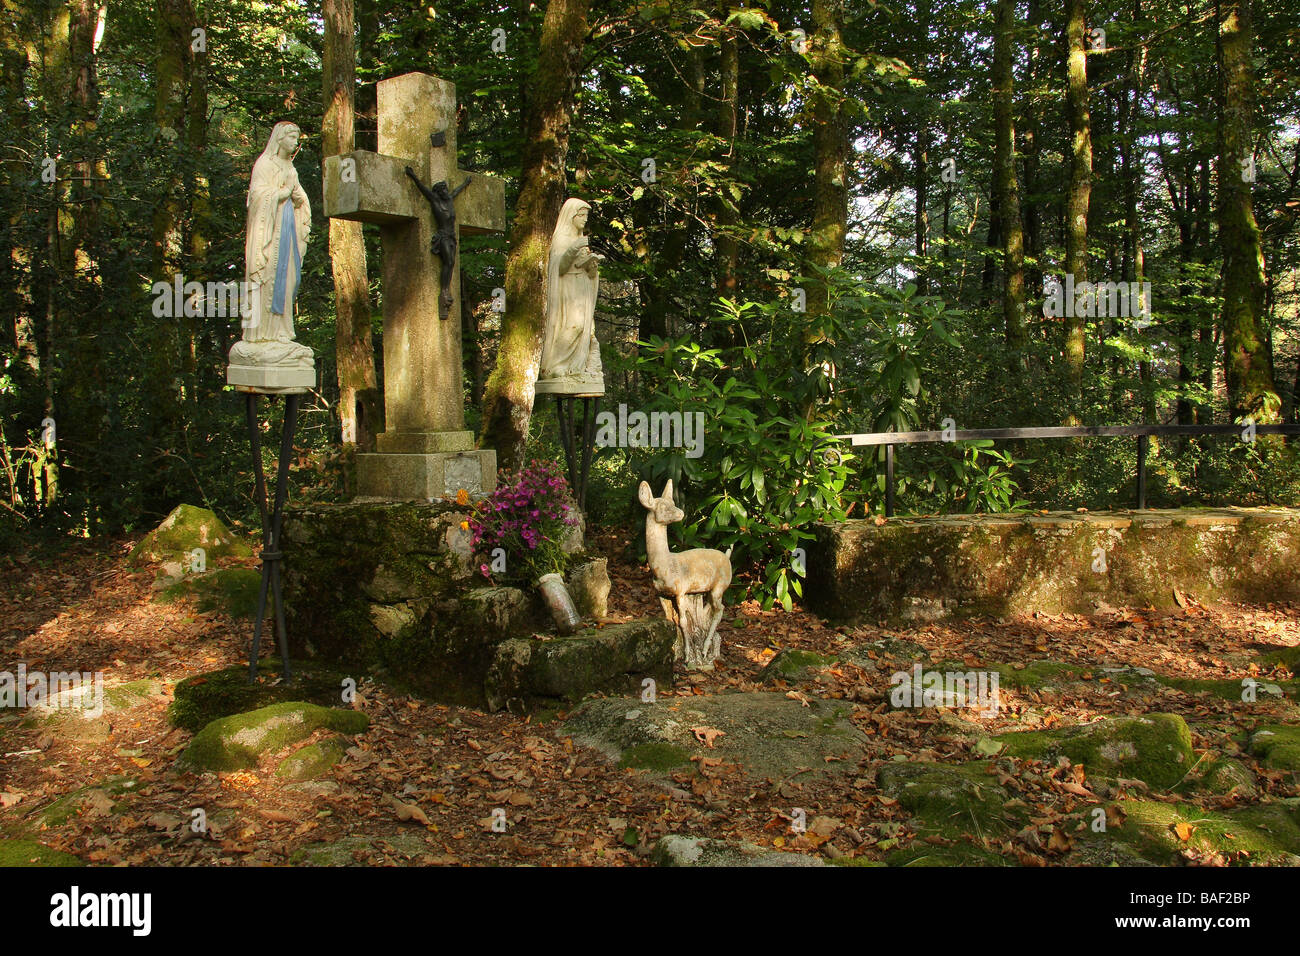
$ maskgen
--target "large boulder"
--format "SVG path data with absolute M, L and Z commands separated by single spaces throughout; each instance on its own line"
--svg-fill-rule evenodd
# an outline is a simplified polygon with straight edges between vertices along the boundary
M 359 682 L 360 675 L 332 667 L 321 661 L 291 661 L 292 681 L 282 681 L 282 667 L 278 658 L 260 660 L 257 680 L 250 682 L 247 664 L 241 664 L 188 677 L 176 685 L 167 715 L 171 725 L 197 733 L 215 719 L 255 710 L 272 704 L 293 701 L 304 701 L 324 706 L 336 706 L 343 703 L 344 681 L 349 677 Z
M 252 553 L 250 546 L 233 534 L 211 510 L 184 504 L 177 506 L 157 528 L 147 534 L 133 549 L 129 556 L 130 563 L 137 565 L 148 563 L 175 563 L 187 570 L 192 567 L 192 555 L 195 549 L 203 549 L 204 564 L 210 565 L 217 558 L 248 558 Z
M 658 699 L 654 704 L 631 698 L 610 698 L 587 701 L 570 715 L 563 729 L 575 742 L 598 750 L 614 763 L 663 775 L 690 766 L 692 757 L 718 758 L 755 777 L 781 779 L 804 769 L 815 775 L 855 772 L 865 747 L 866 736 L 851 724 L 849 707 L 841 702 L 808 698 L 806 702 L 773 692 L 754 692 Z
M 327 708 L 308 703 L 295 701 L 272 705 L 250 712 L 214 720 L 194 736 L 178 760 L 178 769 L 200 771 L 227 771 L 255 767 L 262 757 L 308 737 L 323 728 L 350 735 L 361 734 L 369 726 L 367 715 L 358 711 Z
M 215 611 L 235 617 L 255 618 L 261 582 L 261 570 L 245 568 L 222 568 L 182 577 L 163 587 L 157 599 L 165 603 L 183 599 L 193 600 L 199 612 Z M 272 607 L 268 593 L 268 609 Z

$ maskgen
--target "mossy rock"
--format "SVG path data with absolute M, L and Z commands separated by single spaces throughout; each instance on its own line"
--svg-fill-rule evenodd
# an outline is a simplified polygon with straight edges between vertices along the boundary
M 882 793 L 898 800 L 900 806 L 914 816 L 913 825 L 919 832 L 932 832 L 952 836 L 961 834 L 996 835 L 1013 831 L 1020 817 L 1003 807 L 1010 797 L 989 773 L 989 762 L 982 761 L 965 764 L 910 763 L 898 762 L 885 764 L 878 771 L 877 780 Z
M 1238 703 L 1246 702 L 1246 695 L 1249 688 L 1242 680 L 1182 678 L 1156 675 L 1155 679 L 1162 684 L 1193 695 L 1205 694 Z M 1285 682 L 1281 683 L 1255 679 L 1253 689 L 1256 702 L 1263 702 L 1271 699 L 1278 700 L 1296 696 L 1296 682 Z
M 308 737 L 317 730 L 323 728 L 349 735 L 364 733 L 369 724 L 368 716 L 358 711 L 328 708 L 301 701 L 291 701 L 261 708 L 252 712 L 233 715 L 213 721 L 196 734 L 178 760 L 178 769 L 223 771 L 253 768 L 262 756 Z
M 1151 714 L 1139 717 L 1116 717 L 1093 723 L 1048 730 L 1011 733 L 994 738 L 1004 743 L 1004 753 L 1009 756 L 1054 761 L 1062 755 L 1097 776 L 1139 779 L 1158 789 L 1168 789 L 1178 785 L 1194 766 L 1190 729 L 1180 716 L 1171 714 Z
M 666 742 L 651 741 L 634 746 L 624 752 L 618 763 L 619 767 L 665 772 L 675 768 L 690 765 L 690 753 L 684 749 Z
M 798 681 L 806 679 L 812 669 L 828 667 L 838 662 L 837 657 L 804 650 L 787 648 L 779 651 L 766 666 L 760 676 L 761 681 L 768 682 L 777 680 Z
M 892 852 L 885 857 L 885 864 L 891 867 L 962 867 L 966 866 L 1005 867 L 1013 865 L 998 854 L 968 842 L 956 842 L 947 846 L 920 844 Z
M 161 680 L 146 678 L 130 682 L 104 687 L 105 712 L 117 712 L 130 709 L 153 698 L 164 695 L 164 685 Z
M 364 836 L 349 836 L 327 842 L 319 842 L 306 845 L 292 852 L 288 861 L 291 865 L 310 866 L 343 866 L 356 867 L 358 863 L 353 854 L 360 850 L 376 850 L 376 838 Z M 393 852 L 408 857 L 413 857 L 420 853 L 437 852 L 422 828 L 411 828 L 384 835 L 382 840 Z
M 1240 761 L 1228 758 L 1206 761 L 1176 788 L 1176 793 L 1201 792 L 1217 796 L 1235 795 L 1240 797 L 1253 798 L 1257 793 L 1255 775 Z
M 558 700 L 576 703 L 592 692 L 616 693 L 640 690 L 648 677 L 661 687 L 671 687 L 675 630 L 665 619 L 657 618 L 612 624 L 546 640 L 513 637 L 498 644 L 483 683 L 484 693 L 490 711 L 505 707 L 521 714 L 537 704 Z
M 194 600 L 199 612 L 217 611 L 234 617 L 253 618 L 256 614 L 261 578 L 261 571 L 247 568 L 228 568 L 209 571 L 202 574 L 184 577 L 162 589 L 157 599 L 166 603 L 188 598 Z
M 277 776 L 290 781 L 304 781 L 313 779 L 326 773 L 345 756 L 348 745 L 346 739 L 339 737 L 332 737 L 300 748 L 281 762 L 276 771 Z
M 651 850 L 650 859 L 656 865 L 666 867 L 821 867 L 826 865 L 825 860 L 815 856 L 767 849 L 746 843 L 731 843 L 719 840 L 678 835 L 669 835 L 659 839 Z
M 85 865 L 83 861 L 74 855 L 54 849 L 34 841 L 22 839 L 0 839 L 0 867 L 80 867 Z
M 1282 665 L 1295 674 L 1300 674 L 1300 646 L 1294 646 L 1268 652 L 1260 657 L 1259 662 L 1265 666 Z
M 139 783 L 135 778 L 120 775 L 113 775 L 96 784 L 87 785 L 62 796 L 38 810 L 31 811 L 26 819 L 39 830 L 62 826 L 71 818 L 80 814 L 93 791 L 101 791 L 115 802 L 119 802 L 134 793 Z M 119 812 L 116 807 L 113 812 Z
M 233 534 L 211 510 L 183 504 L 177 506 L 155 530 L 147 534 L 131 551 L 128 561 L 133 565 L 174 561 L 188 568 L 192 551 L 201 547 L 205 553 L 205 563 L 209 565 L 217 558 L 246 558 L 252 555 L 251 547 Z
M 680 756 L 708 756 L 739 765 L 747 775 L 780 779 L 805 767 L 814 775 L 834 775 L 854 772 L 867 739 L 852 723 L 850 706 L 843 702 L 809 698 L 807 706 L 779 692 L 746 692 L 684 697 L 663 697 L 651 705 L 632 698 L 591 698 L 571 712 L 560 733 L 571 734 L 575 743 L 599 749 L 614 765 L 643 767 L 652 773 L 663 774 L 679 765 Z M 712 748 L 703 741 L 710 731 L 722 731 L 711 738 Z
M 990 666 L 988 669 L 998 672 L 1000 685 L 1014 689 L 1037 690 L 1048 686 L 1064 684 L 1080 679 L 1087 669 L 1075 665 L 1047 660 L 1037 660 L 1026 663 L 1022 668 L 1006 664 Z M 958 670 L 963 667 L 954 665 Z
M 1267 767 L 1277 769 L 1295 771 L 1300 771 L 1300 727 L 1280 725 L 1270 725 L 1257 729 L 1250 739 L 1250 752 L 1261 759 Z
M 213 720 L 287 701 L 306 701 L 324 706 L 333 706 L 342 703 L 343 681 L 350 675 L 318 662 L 291 661 L 292 681 L 279 681 L 283 669 L 278 658 L 259 661 L 257 681 L 249 682 L 247 666 L 241 664 L 187 678 L 176 685 L 167 716 L 173 726 L 197 732 Z
M 1300 865 L 1300 822 L 1294 809 L 1279 803 L 1253 805 L 1230 811 L 1212 811 L 1191 805 L 1126 799 L 1118 805 L 1127 817 L 1122 825 L 1108 830 L 1108 834 L 1129 844 L 1144 857 L 1162 863 L 1173 862 L 1184 848 L 1202 853 L 1246 854 L 1238 863 Z

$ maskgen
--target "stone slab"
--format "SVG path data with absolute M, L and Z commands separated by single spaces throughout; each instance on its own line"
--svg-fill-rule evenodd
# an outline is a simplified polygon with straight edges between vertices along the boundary
M 510 639 L 499 644 L 484 682 L 489 710 L 509 709 L 520 714 L 548 701 L 575 703 L 593 692 L 640 693 L 643 679 L 652 678 L 660 688 L 668 689 L 672 683 L 674 628 L 665 620 L 654 618 L 585 629 L 571 636 L 542 639 L 527 637 Z
M 470 431 L 447 431 L 443 432 L 386 432 L 376 436 L 376 450 L 381 453 L 404 454 L 430 454 L 456 452 L 466 452 L 474 450 L 474 434 Z

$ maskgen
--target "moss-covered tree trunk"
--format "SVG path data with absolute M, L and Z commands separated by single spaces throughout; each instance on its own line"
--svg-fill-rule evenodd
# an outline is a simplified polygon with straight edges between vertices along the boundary
M 339 395 L 339 415 L 345 452 L 373 450 L 375 435 L 381 427 L 382 405 L 377 386 L 376 366 L 371 331 L 371 306 L 368 293 L 367 261 L 361 222 L 330 218 L 328 251 L 333 277 L 336 317 L 336 354 Z M 350 152 L 355 148 L 355 111 L 356 61 L 354 45 L 354 12 L 352 0 L 324 0 L 322 161 L 329 156 Z
M 1088 37 L 1086 22 L 1086 0 L 1066 0 L 1066 107 L 1070 130 L 1069 181 L 1066 203 L 1065 258 L 1066 273 L 1073 275 L 1076 289 L 1087 280 L 1088 254 L 1088 224 L 1093 165 L 1089 95 L 1086 64 Z M 1065 365 L 1076 413 L 1085 364 L 1085 317 L 1074 308 L 1065 319 Z
M 844 11 L 842 0 L 814 0 L 812 8 L 814 30 L 810 47 L 810 63 L 815 81 L 812 99 L 814 162 L 814 182 L 813 213 L 807 258 L 811 265 L 822 268 L 837 268 L 843 260 L 848 209 L 847 166 L 848 143 L 843 89 L 844 81 L 844 45 L 840 34 Z M 815 286 L 808 296 L 809 311 L 825 313 L 829 306 L 827 289 Z
M 994 199 L 999 217 L 998 230 L 1002 251 L 1003 277 L 1002 301 L 1005 337 L 1013 370 L 1021 369 L 1026 342 L 1025 321 L 1024 241 L 1014 154 L 1015 130 L 1013 117 L 1014 83 L 1012 67 L 1016 0 L 997 0 L 992 73 L 995 126 Z
M 1219 93 L 1219 231 L 1223 262 L 1223 300 L 1221 321 L 1224 334 L 1225 375 L 1230 409 L 1235 418 L 1250 417 L 1257 422 L 1278 422 L 1280 401 L 1275 388 L 1263 325 L 1265 266 L 1259 228 L 1254 215 L 1248 171 L 1251 167 L 1254 94 L 1254 78 L 1251 60 L 1252 0 L 1220 0 L 1216 7 L 1218 15 Z
M 584 41 L 588 31 L 587 16 L 590 0 L 548 0 L 539 46 L 539 56 L 527 108 L 527 134 L 522 163 L 519 197 L 511 230 L 505 277 L 506 304 L 496 365 L 487 382 L 480 446 L 494 448 L 502 468 L 514 468 L 522 461 L 532 412 L 545 318 L 545 293 L 549 239 L 564 200 L 569 132 Z

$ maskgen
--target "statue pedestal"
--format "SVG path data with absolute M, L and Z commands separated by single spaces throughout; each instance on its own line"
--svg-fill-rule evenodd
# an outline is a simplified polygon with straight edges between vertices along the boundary
M 462 488 L 475 498 L 490 494 L 496 485 L 496 454 L 492 449 L 475 449 L 473 432 L 467 431 L 442 432 L 386 432 L 376 437 L 376 452 L 356 455 L 358 497 L 424 501 L 455 497 Z
M 314 368 L 263 366 L 252 366 L 232 364 L 228 366 L 227 383 L 236 387 L 240 390 L 270 394 L 298 394 L 307 392 L 316 386 L 316 374 Z
M 604 385 L 602 380 L 591 380 L 587 381 L 563 379 L 552 379 L 548 380 L 539 380 L 535 385 L 535 395 L 550 394 L 575 398 L 590 398 L 603 397 L 605 393 Z

